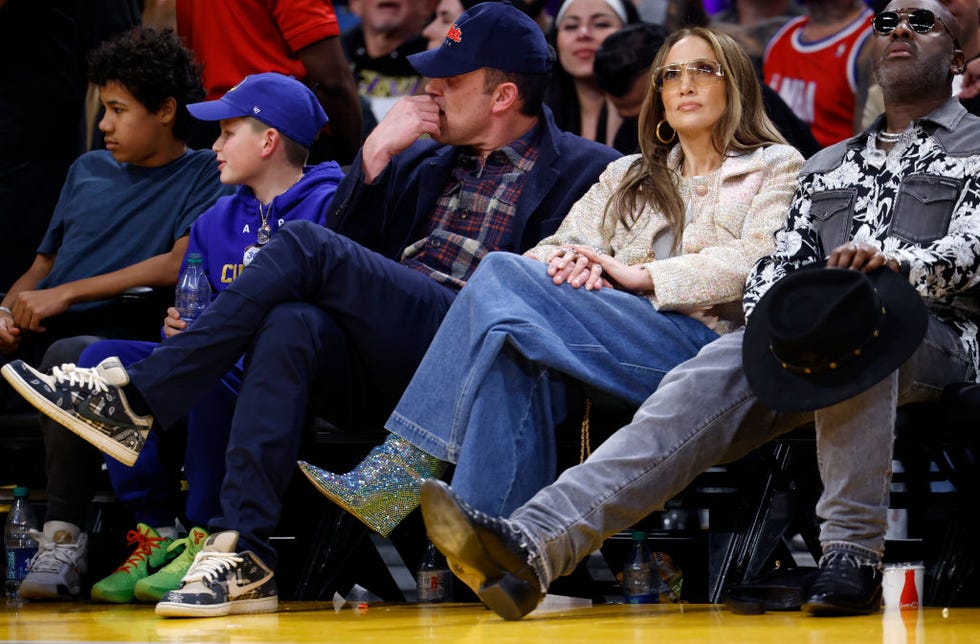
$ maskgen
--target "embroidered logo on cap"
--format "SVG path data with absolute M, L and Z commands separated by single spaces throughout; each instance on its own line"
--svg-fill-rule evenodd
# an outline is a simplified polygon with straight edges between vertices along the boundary
M 461 42 L 462 33 L 459 27 L 454 23 L 447 33 L 446 38 L 458 44 Z
M 257 114 L 261 112 L 261 109 L 257 106 L 253 106 L 252 110 L 253 112 L 253 113 Z

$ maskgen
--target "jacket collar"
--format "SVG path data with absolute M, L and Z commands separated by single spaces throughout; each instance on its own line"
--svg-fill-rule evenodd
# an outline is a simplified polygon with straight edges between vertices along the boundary
M 723 180 L 730 177 L 753 172 L 761 168 L 765 163 L 763 150 L 768 146 L 764 146 L 748 152 L 729 151 L 726 155 L 720 168 L 720 173 Z M 680 164 L 682 150 L 679 142 L 669 151 L 667 159 L 667 166 L 675 170 L 679 175 L 681 171 Z
M 957 97 L 950 97 L 947 101 L 926 115 L 914 121 L 921 123 L 930 123 L 949 132 L 953 131 L 960 122 L 968 113 Z M 881 113 L 862 134 L 851 139 L 848 143 L 849 148 L 864 147 L 866 139 L 879 131 L 885 126 L 885 114 Z

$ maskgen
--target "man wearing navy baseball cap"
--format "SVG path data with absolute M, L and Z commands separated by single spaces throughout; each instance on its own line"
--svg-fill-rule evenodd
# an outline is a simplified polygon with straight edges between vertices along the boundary
M 532 20 L 507 2 L 480 3 L 460 16 L 439 49 L 409 59 L 421 73 L 432 76 L 423 95 L 401 98 L 368 138 L 332 201 L 325 227 L 298 221 L 283 227 L 243 271 L 187 330 L 164 341 L 150 356 L 123 369 L 95 367 L 90 373 L 110 391 L 127 399 L 125 417 L 106 418 L 98 435 L 72 411 L 40 404 L 54 418 L 125 463 L 134 463 L 148 434 L 172 427 L 245 351 L 250 357 L 234 412 L 221 494 L 222 515 L 210 523 L 211 532 L 237 530 L 239 541 L 218 535 L 211 548 L 220 553 L 250 551 L 270 568 L 276 555 L 266 538 L 275 531 L 284 492 L 294 470 L 317 365 L 349 376 L 314 395 L 320 413 L 339 425 L 381 426 L 395 406 L 456 294 L 489 251 L 522 252 L 555 231 L 570 208 L 619 154 L 610 148 L 558 130 L 543 100 L 552 59 L 542 32 Z M 162 614 L 211 616 L 253 610 L 239 599 L 257 599 L 254 610 L 272 610 L 272 590 L 257 598 L 209 590 L 196 583 L 185 587 L 179 599 L 162 604 Z M 303 138 L 292 121 L 284 123 L 263 99 L 281 99 L 282 92 L 255 92 L 252 77 L 218 101 L 271 126 L 285 136 Z M 306 316 L 307 341 L 277 352 L 288 316 Z M 235 584 L 232 560 L 226 557 L 220 584 Z M 57 391 L 72 384 L 35 374 Z M 272 582 L 264 567 L 256 567 L 266 585 Z M 218 161 L 226 159 L 219 140 Z
M 448 31 L 441 47 L 409 56 L 412 67 L 431 80 L 425 86 L 425 95 L 404 98 L 395 105 L 365 142 L 359 159 L 364 180 L 372 182 L 395 156 L 403 153 L 421 136 L 426 134 L 444 145 L 467 146 L 479 157 L 485 158 L 491 152 L 519 139 L 536 155 L 541 148 L 539 143 L 552 148 L 551 141 L 562 145 L 573 140 L 559 135 L 550 113 L 542 104 L 554 55 L 537 24 L 508 2 L 484 2 L 463 13 Z M 555 158 L 556 170 L 571 169 L 572 165 Z M 610 160 L 607 150 L 601 150 L 602 160 Z

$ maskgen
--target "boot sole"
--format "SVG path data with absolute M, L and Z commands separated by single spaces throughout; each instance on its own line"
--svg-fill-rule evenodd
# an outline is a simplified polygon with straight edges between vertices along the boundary
M 96 447 L 113 458 L 129 466 L 134 466 L 139 454 L 121 445 L 116 441 L 104 434 L 95 423 L 86 420 L 74 413 L 66 411 L 35 391 L 28 383 L 24 382 L 18 373 L 7 364 L 1 370 L 8 383 L 28 402 L 42 413 Z
M 460 510 L 448 492 L 438 485 L 424 485 L 422 491 L 422 506 L 423 516 L 429 537 L 436 546 L 449 560 L 450 566 L 459 578 L 476 593 L 485 604 L 505 620 L 512 621 L 518 620 L 534 609 L 543 597 L 539 588 L 508 569 L 526 569 L 526 562 L 517 561 L 514 554 L 493 543 L 484 543 L 466 515 Z
M 836 603 L 829 601 L 812 599 L 805 602 L 802 607 L 803 611 L 815 616 L 825 617 L 840 616 L 867 615 L 879 612 L 881 605 L 881 590 L 879 589 L 869 600 L 867 604 L 859 605 L 851 605 Z
M 278 612 L 278 597 L 273 597 L 237 600 L 215 605 L 196 605 L 171 602 L 159 602 L 155 608 L 155 613 L 160 616 L 167 617 L 218 617 L 227 615 Z

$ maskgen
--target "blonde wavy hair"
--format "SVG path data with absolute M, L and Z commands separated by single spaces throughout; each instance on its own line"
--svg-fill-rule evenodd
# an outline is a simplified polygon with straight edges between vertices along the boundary
M 714 148 L 723 155 L 733 152 L 744 153 L 769 145 L 786 143 L 764 111 L 761 88 L 751 61 L 742 46 L 729 36 L 703 27 L 692 27 L 675 31 L 666 40 L 653 61 L 650 82 L 639 116 L 639 140 L 641 155 L 631 165 L 606 205 L 603 226 L 606 231 L 613 230 L 617 221 L 630 228 L 646 204 L 663 212 L 674 234 L 674 253 L 680 249 L 685 219 L 685 205 L 678 190 L 679 173 L 667 165 L 667 157 L 675 143 L 662 143 L 655 134 L 658 124 L 666 118 L 661 94 L 655 86 L 655 71 L 663 65 L 671 48 L 685 37 L 697 37 L 708 43 L 722 67 L 726 93 L 727 108 L 713 129 Z M 660 133 L 673 139 L 674 132 L 666 122 Z

